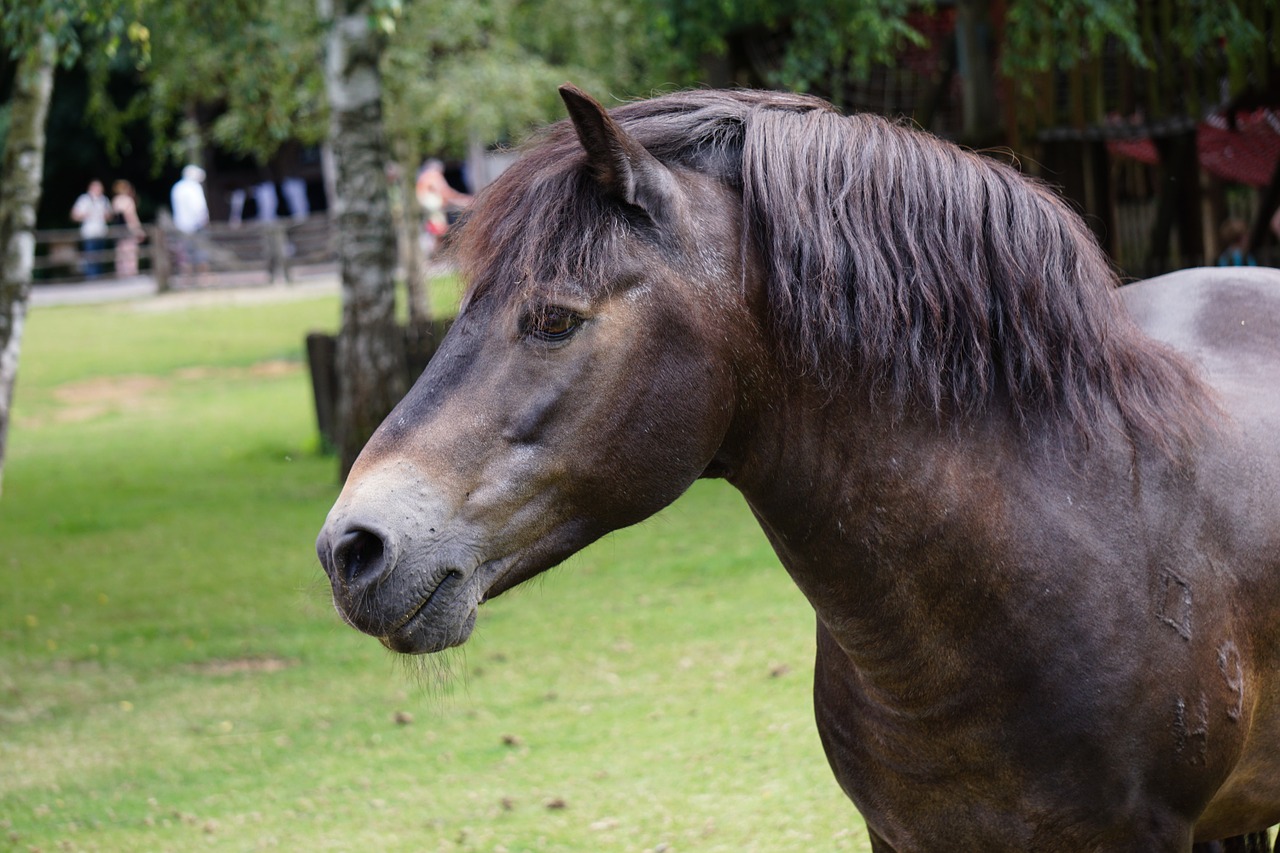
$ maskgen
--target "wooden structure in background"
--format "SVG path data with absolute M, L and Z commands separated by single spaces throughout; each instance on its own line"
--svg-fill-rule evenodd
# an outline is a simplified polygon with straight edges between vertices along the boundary
M 197 237 L 206 260 L 202 273 L 243 284 L 291 281 L 298 272 L 333 271 L 335 259 L 333 225 L 326 213 L 304 219 L 283 219 L 267 222 L 250 221 L 234 227 L 224 223 L 213 223 Z M 60 229 L 37 231 L 33 279 L 35 285 L 72 283 L 87 280 L 85 269 L 90 263 L 102 269 L 98 279 L 115 278 L 113 247 L 89 254 L 82 251 L 78 229 Z M 147 238 L 138 249 L 140 274 L 154 277 L 160 291 L 198 283 L 181 258 L 185 238 L 173 228 L 171 219 L 163 214 L 158 222 L 147 227 Z M 108 240 L 129 236 L 123 226 L 110 229 Z
M 1271 47 L 1280 35 L 1280 5 L 1271 0 L 1240 0 L 1241 12 L 1265 35 L 1261 47 L 1251 56 L 1230 55 L 1220 43 L 1186 59 L 1173 34 L 1197 22 L 1198 9 L 1172 0 L 1136 0 L 1137 26 L 1150 65 L 1136 64 L 1114 39 L 1066 70 L 1021 74 L 1014 80 L 1003 74 L 1008 0 L 941 0 L 932 6 L 909 13 L 907 20 L 928 42 L 904 45 L 893 58 L 857 81 L 843 74 L 839 85 L 816 84 L 812 93 L 835 100 L 842 108 L 903 118 L 916 126 L 990 154 L 1005 157 L 1059 189 L 1084 216 L 1125 275 L 1144 277 L 1177 268 L 1214 262 L 1220 251 L 1218 228 L 1227 217 L 1246 217 L 1251 224 L 1253 250 L 1259 261 L 1280 265 L 1280 248 L 1267 230 L 1267 218 L 1280 202 L 1280 68 Z M 763 85 L 781 62 L 787 45 L 786 28 L 735 33 L 720 77 L 725 84 Z M 1260 180 L 1256 169 L 1247 181 L 1218 168 L 1225 133 L 1235 133 L 1237 124 L 1266 110 L 1275 129 L 1270 142 L 1240 135 L 1235 146 L 1261 145 L 1268 157 Z M 1145 145 L 1149 158 L 1132 157 L 1133 145 Z M 1213 144 L 1204 144 L 1205 128 L 1212 128 Z

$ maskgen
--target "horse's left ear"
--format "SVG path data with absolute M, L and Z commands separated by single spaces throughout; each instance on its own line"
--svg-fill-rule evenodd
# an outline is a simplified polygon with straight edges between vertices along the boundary
M 559 90 L 581 143 L 586 152 L 589 166 L 598 182 L 616 199 L 643 210 L 657 223 L 669 216 L 675 200 L 676 186 L 673 174 L 640 144 L 623 130 L 599 103 L 572 84 L 564 84 Z

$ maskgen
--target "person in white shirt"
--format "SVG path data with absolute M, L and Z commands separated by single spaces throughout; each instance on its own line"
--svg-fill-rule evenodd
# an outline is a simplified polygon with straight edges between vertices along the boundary
M 89 184 L 86 193 L 80 195 L 74 204 L 70 214 L 72 219 L 79 223 L 84 255 L 84 273 L 88 279 L 99 275 L 104 267 L 98 254 L 104 251 L 107 247 L 108 222 L 112 214 L 111 204 L 105 195 L 103 183 L 95 178 Z
M 196 165 L 188 165 L 183 168 L 182 177 L 171 189 L 171 203 L 174 226 L 184 237 L 180 248 L 179 261 L 189 269 L 199 269 L 207 266 L 207 258 L 198 236 L 209 224 L 209 212 L 202 184 L 205 179 L 205 171 Z

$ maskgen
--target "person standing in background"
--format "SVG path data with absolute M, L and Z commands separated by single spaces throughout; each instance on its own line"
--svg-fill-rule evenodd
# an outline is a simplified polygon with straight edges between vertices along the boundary
M 83 267 L 86 278 L 95 278 L 101 273 L 102 267 L 98 254 L 104 251 L 107 247 L 108 221 L 111 215 L 111 204 L 105 196 L 103 183 L 95 178 L 89 184 L 86 193 L 80 195 L 75 202 L 70 214 L 71 218 L 80 224 L 80 232 L 84 256 Z
M 146 236 L 137 213 L 136 194 L 130 182 L 123 180 L 116 180 L 113 184 L 113 196 L 111 200 L 111 208 L 115 216 L 119 217 L 128 230 L 128 235 L 117 240 L 115 246 L 115 267 L 117 276 L 122 278 L 136 276 L 138 272 L 138 246 Z
M 205 179 L 205 171 L 196 165 L 188 165 L 183 168 L 182 177 L 171 189 L 171 204 L 174 227 L 183 235 L 180 254 L 180 265 L 185 266 L 188 272 L 197 272 L 207 267 L 207 258 L 198 236 L 209 225 L 209 212 L 202 184 Z
M 257 210 L 256 218 L 260 222 L 274 222 L 278 219 L 279 196 L 274 182 L 268 179 L 253 186 L 252 191 Z
M 306 219 L 310 213 L 310 206 L 307 194 L 307 189 L 305 181 L 296 177 L 286 177 L 282 182 L 281 188 L 292 218 L 299 221 Z
M 438 242 L 449 229 L 448 210 L 465 207 L 473 199 L 470 195 L 457 191 L 446 181 L 443 161 L 434 158 L 426 160 L 416 179 L 415 194 L 424 215 L 424 255 L 429 257 L 434 251 Z
M 1220 238 L 1225 248 L 1220 255 L 1217 261 L 1217 266 L 1257 266 L 1257 261 L 1248 251 L 1248 229 L 1246 223 L 1240 219 L 1232 218 L 1224 222 L 1220 229 Z

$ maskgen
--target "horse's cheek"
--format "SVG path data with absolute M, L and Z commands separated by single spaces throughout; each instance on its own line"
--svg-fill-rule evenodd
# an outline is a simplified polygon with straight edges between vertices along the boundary
M 675 499 L 705 471 L 722 443 L 729 424 L 731 410 L 722 402 L 733 397 L 727 371 L 705 358 L 678 358 L 663 364 L 662 377 L 654 392 L 637 402 L 635 415 L 628 432 L 645 455 L 637 462 L 630 476 L 650 479 L 653 492 L 663 506 Z

